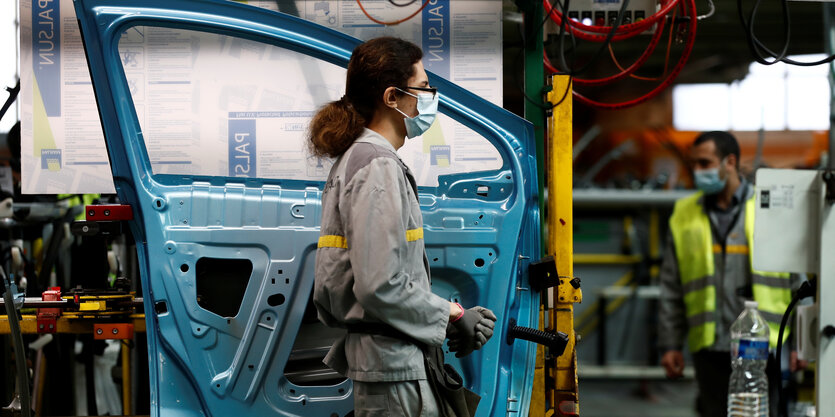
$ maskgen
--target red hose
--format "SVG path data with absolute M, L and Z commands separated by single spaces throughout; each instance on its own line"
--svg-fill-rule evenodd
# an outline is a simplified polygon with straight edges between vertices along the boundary
M 629 101 L 617 103 L 604 103 L 592 100 L 576 92 L 573 93 L 575 99 L 582 103 L 596 108 L 612 110 L 630 107 L 644 102 L 654 97 L 659 93 L 671 85 L 686 63 L 693 48 L 695 41 L 697 22 L 697 18 L 695 0 L 687 0 L 689 8 L 689 30 L 688 36 L 685 42 L 685 48 L 677 64 L 672 70 L 665 80 L 645 95 Z
M 585 79 L 573 77 L 573 81 L 578 85 L 590 85 L 594 86 L 605 85 L 619 80 L 633 73 L 645 63 L 654 52 L 663 34 L 665 23 L 665 19 L 661 19 L 654 33 L 650 43 L 640 57 L 629 67 L 614 75 L 598 79 Z M 563 73 L 551 65 L 551 64 L 546 52 L 544 54 L 544 61 L 545 69 L 553 73 Z
M 634 36 L 643 32 L 658 21 L 667 15 L 681 0 L 674 0 L 665 5 L 657 12 L 651 16 L 639 22 L 623 25 L 618 27 L 613 41 L 625 39 Z M 586 25 L 568 18 L 567 23 L 568 30 L 574 31 L 575 36 L 588 40 L 599 40 L 595 35 L 589 35 L 583 32 L 590 32 L 608 34 L 612 28 L 611 26 L 602 26 Z M 546 13 L 557 25 L 561 25 L 562 21 L 562 15 L 558 10 L 553 10 L 548 0 L 543 0 Z M 587 39 L 583 36 L 590 36 L 595 39 Z
M 665 23 L 663 19 L 658 25 L 649 45 L 638 59 L 630 66 L 621 72 L 608 77 L 597 79 L 583 79 L 575 77 L 572 80 L 578 85 L 585 85 L 594 86 L 605 85 L 622 79 L 633 73 L 641 67 L 649 58 L 654 52 L 663 34 Z

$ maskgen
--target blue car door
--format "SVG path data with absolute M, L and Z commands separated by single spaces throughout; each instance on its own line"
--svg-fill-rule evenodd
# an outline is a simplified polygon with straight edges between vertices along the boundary
M 344 89 L 345 67 L 358 40 L 303 19 L 234 2 L 195 0 L 74 0 L 119 199 L 133 207 L 135 218 L 130 225 L 137 244 L 149 347 L 152 416 L 345 416 L 353 413 L 352 383 L 324 366 L 320 360 L 341 331 L 321 326 L 310 303 L 323 186 L 331 161 L 307 157 L 303 139 L 307 122 L 318 107 L 343 95 L 332 81 Z M 430 72 L 430 83 L 439 89 L 441 115 L 437 135 L 468 135 L 490 148 L 490 157 L 473 157 L 469 169 L 455 170 L 448 167 L 466 159 L 442 145 L 425 154 L 435 172 L 413 167 L 420 179 L 419 198 L 424 217 L 426 246 L 433 277 L 433 292 L 467 306 L 484 305 L 500 316 L 493 339 L 480 350 L 460 360 L 447 353 L 447 360 L 461 372 L 467 386 L 482 396 L 477 416 L 527 415 L 533 381 L 536 347 L 527 342 L 508 343 L 509 322 L 536 328 L 540 295 L 528 285 L 528 264 L 540 254 L 533 130 L 529 123 Z M 478 166 L 479 159 L 492 161 Z

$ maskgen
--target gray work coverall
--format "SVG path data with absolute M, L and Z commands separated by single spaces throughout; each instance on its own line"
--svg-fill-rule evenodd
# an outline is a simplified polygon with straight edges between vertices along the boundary
M 449 316 L 449 302 L 431 292 L 428 262 L 425 256 L 422 218 L 413 177 L 387 140 L 375 132 L 366 130 L 332 167 L 323 193 L 321 231 L 315 266 L 314 303 L 321 321 L 331 327 L 349 327 L 353 324 L 385 323 L 427 345 L 443 345 Z M 334 344 L 323 362 L 341 374 L 354 380 L 356 416 L 437 415 L 437 404 L 427 384 L 422 351 L 412 343 L 383 335 L 350 332 Z

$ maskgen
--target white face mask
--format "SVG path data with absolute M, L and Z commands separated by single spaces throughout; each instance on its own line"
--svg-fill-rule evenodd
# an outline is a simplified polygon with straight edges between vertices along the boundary
M 410 117 L 396 107 L 394 108 L 405 117 L 404 121 L 408 138 L 410 139 L 421 135 L 427 131 L 435 121 L 439 102 L 437 94 L 423 93 L 416 95 L 395 87 L 398 90 L 417 99 L 417 106 L 418 114 L 414 117 Z

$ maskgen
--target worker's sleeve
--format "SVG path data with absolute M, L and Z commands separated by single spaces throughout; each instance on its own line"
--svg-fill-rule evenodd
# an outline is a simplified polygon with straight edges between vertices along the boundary
M 666 246 L 664 250 L 663 260 L 660 272 L 660 289 L 658 329 L 659 347 L 662 351 L 673 350 L 682 350 L 683 342 L 687 330 L 686 313 L 683 298 L 683 293 L 672 235 L 668 233 Z
M 410 200 L 404 185 L 403 171 L 393 159 L 380 157 L 373 160 L 355 174 L 349 183 L 345 202 L 351 206 L 341 212 L 349 217 L 344 219 L 349 253 L 354 279 L 353 291 L 362 308 L 375 318 L 428 345 L 441 346 L 444 340 L 449 314 L 449 302 L 431 292 L 423 264 L 423 260 L 422 241 L 407 242 L 406 233 L 411 208 Z

